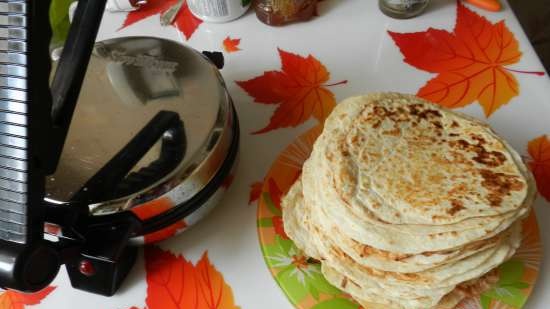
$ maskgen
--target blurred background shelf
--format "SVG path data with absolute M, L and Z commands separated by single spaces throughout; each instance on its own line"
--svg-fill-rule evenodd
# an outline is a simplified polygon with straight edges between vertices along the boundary
M 550 0 L 508 0 L 511 6 L 530 40 L 542 61 L 547 71 L 550 72 Z

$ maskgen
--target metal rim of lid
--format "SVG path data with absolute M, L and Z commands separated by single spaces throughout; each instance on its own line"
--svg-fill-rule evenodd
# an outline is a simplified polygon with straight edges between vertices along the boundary
M 203 206 L 206 201 L 221 187 L 223 183 L 230 174 L 234 167 L 237 159 L 240 142 L 240 131 L 238 117 L 232 104 L 232 111 L 233 119 L 232 130 L 233 136 L 227 156 L 219 170 L 205 187 L 190 199 L 175 206 L 170 210 L 143 221 L 143 228 L 137 233 L 140 235 L 145 235 L 165 228 L 185 218 Z

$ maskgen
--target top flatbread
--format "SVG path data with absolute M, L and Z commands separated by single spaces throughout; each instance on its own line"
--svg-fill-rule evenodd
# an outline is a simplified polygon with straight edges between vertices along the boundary
M 343 202 L 358 208 L 367 208 L 381 220 L 393 224 L 442 225 L 456 223 L 472 218 L 501 216 L 517 210 L 534 191 L 532 178 L 517 153 L 500 138 L 486 125 L 469 117 L 447 110 L 411 95 L 385 93 L 347 99 L 338 105 L 328 119 L 322 136 L 325 141 L 320 151 L 334 174 L 334 188 Z

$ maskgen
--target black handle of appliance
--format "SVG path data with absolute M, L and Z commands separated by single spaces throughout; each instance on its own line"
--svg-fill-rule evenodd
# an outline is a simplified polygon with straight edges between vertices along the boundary
M 158 158 L 147 166 L 142 168 L 137 171 L 129 173 L 123 180 L 119 182 L 109 199 L 112 199 L 124 196 L 128 196 L 132 193 L 141 191 L 157 182 L 176 169 L 183 159 L 186 151 L 187 142 L 185 132 L 184 124 L 176 113 L 173 114 L 178 117 L 171 116 L 170 125 L 162 136 L 159 136 L 156 140 L 161 139 L 161 150 Z
M 227 157 L 218 171 L 206 186 L 198 193 L 188 200 L 180 204 L 168 211 L 143 221 L 140 228 L 137 232 L 140 235 L 145 235 L 163 229 L 188 216 L 202 206 L 219 190 L 223 183 L 229 177 L 237 159 L 239 149 L 240 135 L 239 123 L 234 105 L 231 110 L 233 120 L 232 131 L 234 135 L 230 144 Z
M 163 177 L 181 162 L 184 154 L 185 136 L 182 121 L 177 113 L 169 111 L 160 111 L 111 159 L 93 176 L 89 179 L 81 189 L 71 197 L 71 201 L 81 204 L 92 204 L 98 201 L 111 200 L 126 195 L 130 192 L 137 192 L 149 186 Z M 159 158 L 148 166 L 143 168 L 136 172 L 129 173 L 132 169 L 161 138 L 162 146 Z
M 106 4 L 106 0 L 79 0 L 74 16 L 69 33 L 60 58 L 54 78 L 51 85 L 52 103 L 51 115 L 54 131 L 52 144 L 50 146 L 50 157 L 48 161 L 48 170 L 51 174 L 55 171 L 61 154 L 81 88 L 87 69 Z
M 61 263 L 59 252 L 53 244 L 43 239 L 44 217 L 45 176 L 54 172 L 63 146 L 104 9 L 106 0 L 80 0 L 51 91 L 49 85 L 50 66 L 49 49 L 51 34 L 49 15 L 50 0 L 11 0 L 0 8 L 6 17 L 0 20 L 0 26 L 7 30 L 0 35 L 0 40 L 6 41 L 7 50 L 0 50 L 0 118 L 0 287 L 32 292 L 47 286 L 56 275 Z

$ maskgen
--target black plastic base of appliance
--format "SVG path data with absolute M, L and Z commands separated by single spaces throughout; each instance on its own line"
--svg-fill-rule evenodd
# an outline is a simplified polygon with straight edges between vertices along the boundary
M 130 212 L 117 214 L 123 220 L 115 220 L 113 215 L 108 215 L 103 218 L 97 217 L 99 223 L 98 228 L 89 230 L 93 237 L 83 237 L 89 241 L 83 245 L 79 258 L 73 259 L 66 265 L 72 286 L 78 289 L 97 294 L 108 296 L 114 295 L 131 269 L 135 261 L 138 248 L 129 244 L 129 238 L 136 236 L 136 223 L 131 218 L 137 219 Z M 137 230 L 137 235 L 142 235 L 157 231 L 183 219 L 203 206 L 217 191 L 230 174 L 235 164 L 239 148 L 240 138 L 239 125 L 237 115 L 233 106 L 232 110 L 233 118 L 233 138 L 229 148 L 227 157 L 218 171 L 209 183 L 198 193 L 188 201 L 177 206 L 172 210 L 142 222 L 141 228 Z M 88 267 L 87 271 L 81 267 L 84 263 Z M 107 216 L 110 220 L 105 220 Z
M 94 233 L 94 237 L 88 237 L 92 240 L 86 244 L 80 254 L 80 258 L 73 258 L 66 266 L 70 279 L 71 285 L 75 288 L 89 292 L 106 296 L 110 296 L 114 295 L 131 269 L 135 262 L 137 254 L 137 248 L 128 244 L 128 241 L 134 229 L 134 225 L 130 222 L 128 224 L 124 224 L 107 229 L 95 230 L 90 232 Z

